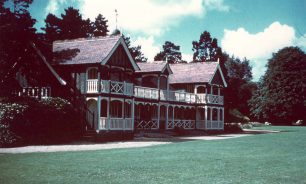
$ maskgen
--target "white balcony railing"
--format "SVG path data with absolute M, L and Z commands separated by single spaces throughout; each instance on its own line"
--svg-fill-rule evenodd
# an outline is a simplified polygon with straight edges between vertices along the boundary
M 98 91 L 98 80 L 96 79 L 90 79 L 88 80 L 87 81 L 87 93 L 97 93 Z
M 185 102 L 190 103 L 196 103 L 196 94 L 184 92 L 173 91 L 169 91 L 168 94 L 168 100 L 171 101 Z
M 51 87 L 23 87 L 22 90 L 18 91 L 14 91 L 14 95 L 15 94 L 18 96 L 23 96 L 39 98 L 39 97 L 42 98 L 46 98 L 51 97 Z
M 207 103 L 212 104 L 216 104 L 223 105 L 224 101 L 224 97 L 223 96 L 208 94 L 197 94 L 196 96 L 197 100 L 196 98 L 196 103 L 202 103 L 206 104 Z
M 156 88 L 151 88 L 139 86 L 135 86 L 131 83 L 105 80 L 101 80 L 100 88 L 99 90 L 98 79 L 91 79 L 87 81 L 87 93 L 105 93 L 120 94 L 130 96 L 134 96 L 138 98 L 151 99 L 157 100 L 159 99 L 165 101 L 172 101 L 190 103 L 195 104 L 193 103 L 204 104 L 215 104 L 222 105 L 224 104 L 224 100 L 223 96 L 208 94 L 196 94 L 178 91 L 174 91 L 160 90 Z
M 152 99 L 158 99 L 159 90 L 155 88 L 150 88 L 138 86 L 135 86 L 134 89 L 134 96 L 139 98 Z
M 122 94 L 130 96 L 134 95 L 133 94 L 133 84 L 131 83 L 121 82 L 105 80 L 101 80 L 100 89 L 99 91 L 98 79 L 89 79 L 91 80 L 87 80 L 87 93 L 109 93 L 118 94 Z

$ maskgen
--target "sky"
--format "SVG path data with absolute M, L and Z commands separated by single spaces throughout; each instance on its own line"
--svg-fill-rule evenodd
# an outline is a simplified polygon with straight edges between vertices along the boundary
M 117 25 L 123 34 L 130 36 L 133 45 L 141 45 L 142 51 L 149 61 L 153 61 L 154 56 L 161 50 L 165 41 L 170 41 L 180 46 L 183 59 L 191 62 L 193 53 L 192 48 L 192 41 L 198 41 L 200 36 L 205 30 L 210 32 L 213 38 L 217 38 L 219 46 L 230 55 L 241 58 L 247 58 L 251 63 L 254 81 L 258 81 L 266 70 L 266 64 L 269 58 L 279 50 L 287 46 L 298 46 L 306 53 L 306 0 L 192 0 L 35 0 L 30 7 L 30 14 L 37 20 L 36 27 L 38 31 L 45 25 L 44 20 L 49 12 L 59 16 L 63 13 L 65 8 L 71 6 L 80 10 L 83 18 L 90 18 L 93 22 L 95 18 L 100 12 L 107 19 L 110 32 L 116 28 L 116 20 L 115 9 L 118 13 L 117 20 Z

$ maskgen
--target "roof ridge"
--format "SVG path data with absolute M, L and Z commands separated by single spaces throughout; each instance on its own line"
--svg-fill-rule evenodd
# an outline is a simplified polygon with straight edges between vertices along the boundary
M 101 36 L 95 37 L 79 38 L 73 39 L 57 40 L 53 41 L 53 44 L 70 43 L 73 42 L 77 42 L 92 41 L 96 41 L 110 39 L 117 39 L 121 37 L 122 36 L 113 35 L 109 35 L 107 36 Z
M 218 63 L 217 61 L 207 61 L 203 62 L 196 62 L 182 63 L 173 63 L 168 65 L 174 65 L 172 66 L 179 65 L 190 65 L 201 64 L 205 64 Z

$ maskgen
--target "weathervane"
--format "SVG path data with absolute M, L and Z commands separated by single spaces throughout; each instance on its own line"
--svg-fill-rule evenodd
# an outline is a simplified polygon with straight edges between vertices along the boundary
M 116 22 L 116 30 L 118 30 L 117 27 L 117 18 L 118 16 L 117 9 L 115 9 Z

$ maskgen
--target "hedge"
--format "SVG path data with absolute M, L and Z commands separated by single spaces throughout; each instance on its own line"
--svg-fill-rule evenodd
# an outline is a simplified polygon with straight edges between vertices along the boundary
M 12 98 L 0 99 L 0 147 L 6 147 L 33 144 L 56 144 L 70 141 L 80 136 L 82 126 L 77 115 L 72 106 L 68 101 L 60 98 L 51 98 L 38 100 L 34 98 Z

